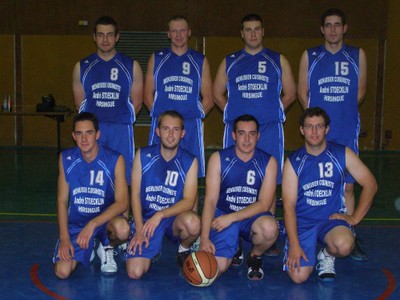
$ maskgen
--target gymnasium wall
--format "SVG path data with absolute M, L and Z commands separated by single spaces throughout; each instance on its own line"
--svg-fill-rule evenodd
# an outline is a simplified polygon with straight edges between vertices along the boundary
M 359 1 L 299 1 L 254 1 L 248 1 L 245 7 L 232 7 L 229 1 L 220 1 L 216 4 L 212 1 L 120 1 L 111 8 L 107 8 L 107 1 L 96 1 L 96 6 L 87 5 L 92 1 L 2 1 L 1 7 L 17 12 L 14 19 L 0 10 L 0 95 L 6 93 L 18 98 L 23 105 L 33 107 L 40 102 L 42 96 L 52 93 L 58 105 L 64 105 L 73 109 L 71 81 L 73 67 L 77 61 L 95 50 L 91 35 L 92 24 L 99 15 L 108 14 L 116 18 L 122 30 L 162 31 L 166 29 L 166 22 L 170 16 L 179 13 L 189 16 L 194 36 L 199 40 L 205 37 L 204 50 L 210 62 L 213 78 L 220 62 L 225 55 L 243 47 L 239 34 L 240 19 L 244 13 L 256 11 L 264 18 L 266 30 L 265 45 L 284 54 L 289 59 L 296 81 L 300 56 L 306 48 L 320 44 L 322 40 L 319 34 L 319 16 L 324 9 L 334 5 L 344 9 L 348 17 L 349 29 L 346 43 L 364 48 L 368 61 L 368 75 L 367 96 L 360 108 L 362 125 L 359 149 L 374 149 L 376 130 L 376 98 L 383 95 L 382 113 L 378 118 L 383 138 L 385 132 L 391 130 L 391 140 L 382 140 L 383 148 L 389 150 L 400 150 L 400 130 L 396 120 L 398 111 L 396 87 L 400 62 L 397 54 L 400 46 L 397 31 L 399 27 L 398 15 L 400 8 L 397 1 L 363 1 L 363 7 L 358 6 Z M 22 122 L 22 146 L 56 146 L 56 122 L 44 117 L 23 117 Z M 205 120 L 205 143 L 207 147 L 221 146 L 223 133 L 222 114 L 216 106 Z M 298 133 L 297 119 L 302 110 L 297 101 L 288 111 L 285 126 L 285 137 L 286 149 L 294 149 L 303 143 Z M 15 144 L 16 118 L 2 116 L 0 120 L 0 146 L 11 146 Z M 387 37 L 385 71 L 383 81 L 378 75 L 380 54 L 379 41 Z M 61 147 L 71 146 L 71 118 L 61 125 Z M 134 131 L 138 147 L 147 144 L 148 127 L 136 126 Z M 20 37 L 20 48 L 21 70 L 19 78 L 15 76 L 15 36 Z M 78 27 L 78 20 L 88 20 L 89 27 Z M 170 5 L 156 8 L 155 2 Z

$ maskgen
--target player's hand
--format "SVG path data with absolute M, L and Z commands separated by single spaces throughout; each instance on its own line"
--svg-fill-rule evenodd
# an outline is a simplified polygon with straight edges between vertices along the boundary
M 294 246 L 296 245 L 290 245 L 288 256 L 286 262 L 289 272 L 296 272 L 294 271 L 300 272 L 300 267 L 301 267 L 300 263 L 300 259 L 301 257 L 306 261 L 308 262 L 308 259 L 300 245 Z
M 208 239 L 201 239 L 200 242 L 199 251 L 203 251 L 211 253 L 214 255 L 216 250 L 214 244 Z
M 151 238 L 152 238 L 157 227 L 160 223 L 162 219 L 162 215 L 158 212 L 157 212 L 143 225 L 142 233 L 142 237 L 143 236 L 150 239 Z
M 66 261 L 71 262 L 74 257 L 74 248 L 70 240 L 66 241 L 60 241 L 60 243 L 58 251 L 58 256 L 62 261 Z
M 231 225 L 232 223 L 231 219 L 230 219 L 229 215 L 223 215 L 216 218 L 212 221 L 211 228 L 219 232 L 220 232 Z
M 127 248 L 127 252 L 132 254 L 133 256 L 137 250 L 140 256 L 142 253 L 142 247 L 143 243 L 145 244 L 145 248 L 147 248 L 149 244 L 149 240 L 148 238 L 141 235 L 141 233 L 136 232 L 132 239 L 131 240 Z
M 345 214 L 337 213 L 335 213 L 328 218 L 331 220 L 335 219 L 340 220 L 342 220 L 353 226 L 357 225 L 358 223 L 353 217 L 353 216 Z
M 92 222 L 89 222 L 82 230 L 79 234 L 77 238 L 77 244 L 83 249 L 88 249 L 89 245 L 89 243 L 96 227 Z

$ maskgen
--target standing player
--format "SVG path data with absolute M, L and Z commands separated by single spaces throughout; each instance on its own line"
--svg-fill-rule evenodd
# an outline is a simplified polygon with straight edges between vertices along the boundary
M 242 20 L 241 35 L 244 42 L 244 49 L 229 55 L 223 60 L 218 69 L 213 88 L 215 104 L 224 112 L 225 131 L 224 136 L 224 149 L 235 144 L 231 133 L 234 120 L 241 115 L 246 114 L 253 115 L 258 121 L 260 125 L 260 139 L 257 145 L 260 149 L 273 155 L 278 163 L 278 172 L 277 183 L 280 184 L 284 152 L 284 140 L 283 123 L 285 119 L 284 111 L 295 99 L 296 95 L 295 84 L 290 65 L 284 56 L 263 46 L 264 29 L 261 17 L 255 14 L 248 14 Z M 224 96 L 227 90 L 228 99 Z
M 349 255 L 354 246 L 355 240 L 351 227 L 357 225 L 367 213 L 371 205 L 377 189 L 377 184 L 373 175 L 357 156 L 350 148 L 325 140 L 330 128 L 330 120 L 325 111 L 317 107 L 305 109 L 300 119 L 300 132 L 304 136 L 305 146 L 289 156 L 285 163 L 282 184 L 282 191 L 284 210 L 284 219 L 287 238 L 285 249 L 284 268 L 289 276 L 294 282 L 299 283 L 306 281 L 311 274 L 315 263 L 315 251 L 317 240 L 323 245 L 317 256 L 318 263 L 316 267 L 320 280 L 331 281 L 335 279 L 335 257 L 343 257 Z M 352 214 L 346 213 L 344 194 L 346 169 L 362 187 L 357 207 Z
M 135 120 L 135 116 L 141 109 L 143 98 L 143 75 L 138 62 L 116 51 L 115 46 L 119 39 L 118 25 L 112 17 L 102 16 L 95 23 L 93 36 L 97 49 L 95 53 L 83 59 L 75 65 L 73 73 L 73 89 L 75 105 L 79 112 L 90 112 L 96 114 L 99 120 L 100 129 L 102 133 L 99 142 L 116 151 L 120 152 L 124 157 L 127 183 L 130 184 L 131 171 L 134 154 L 134 139 L 133 124 Z
M 181 268 L 184 261 L 189 254 L 189 248 L 199 235 L 200 231 L 200 219 L 192 210 L 194 206 L 197 192 L 197 175 L 198 169 L 197 158 L 178 145 L 185 134 L 183 117 L 175 111 L 167 111 L 160 115 L 156 132 L 160 139 L 160 144 L 144 147 L 138 150 L 134 160 L 132 179 L 132 195 L 131 202 L 133 217 L 133 236 L 128 246 L 126 267 L 129 278 L 140 279 L 150 268 L 151 259 L 160 254 L 164 235 L 174 240 L 180 240 L 177 256 L 178 263 Z
M 258 122 L 252 115 L 244 115 L 237 118 L 234 123 L 232 135 L 235 145 L 214 153 L 210 158 L 207 171 L 205 201 L 202 216 L 202 227 L 200 249 L 214 254 L 217 260 L 220 274 L 228 269 L 238 248 L 240 237 L 253 244 L 247 261 L 248 269 L 247 277 L 252 280 L 259 280 L 263 278 L 262 259 L 262 254 L 276 242 L 278 231 L 276 220 L 269 211 L 273 201 L 276 188 L 277 162 L 272 156 L 256 148 L 260 136 Z
M 152 119 L 149 140 L 149 145 L 157 144 L 160 140 L 156 133 L 158 118 L 165 110 L 174 110 L 180 113 L 184 118 L 186 133 L 182 140 L 180 146 L 192 153 L 197 157 L 199 165 L 199 177 L 205 177 L 205 166 L 203 131 L 203 124 L 202 120 L 213 106 L 212 89 L 212 83 L 208 61 L 204 55 L 188 47 L 189 40 L 191 33 L 188 22 L 185 17 L 177 15 L 171 18 L 168 24 L 168 36 L 171 42 L 171 47 L 155 52 L 150 58 L 148 64 L 145 83 L 144 102 L 150 112 Z
M 73 137 L 77 146 L 60 153 L 59 168 L 57 206 L 59 233 L 59 238 L 54 254 L 55 272 L 56 276 L 62 279 L 68 278 L 80 262 L 86 266 L 89 264 L 94 245 L 95 238 L 100 240 L 98 252 L 101 262 L 101 271 L 105 273 L 115 273 L 118 269 L 113 257 L 113 247 L 120 244 L 128 239 L 130 231 L 127 219 L 120 215 L 128 208 L 127 189 L 124 162 L 123 158 L 120 154 L 97 143 L 100 136 L 97 119 L 92 113 L 80 113 L 73 118 Z
M 330 128 L 327 139 L 348 147 L 358 154 L 358 137 L 360 129 L 360 122 L 358 106 L 365 97 L 366 89 L 366 76 L 367 68 L 366 57 L 363 49 L 349 46 L 344 43 L 343 38 L 348 29 L 344 13 L 338 9 L 328 9 L 321 17 L 321 32 L 324 38 L 324 44 L 317 47 L 306 50 L 303 54 L 300 62 L 298 92 L 299 99 L 304 109 L 310 107 L 320 107 L 328 113 L 331 120 Z M 349 175 L 346 179 L 345 197 L 347 210 L 350 215 L 354 212 L 355 203 L 354 194 L 354 179 Z M 356 239 L 356 245 L 351 255 L 353 259 L 364 262 L 368 259 L 367 255 L 360 247 Z

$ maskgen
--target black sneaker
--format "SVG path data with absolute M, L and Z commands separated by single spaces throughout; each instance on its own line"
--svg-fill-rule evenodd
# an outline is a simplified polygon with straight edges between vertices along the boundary
M 368 255 L 361 249 L 360 244 L 360 240 L 356 238 L 355 241 L 355 245 L 350 255 L 352 259 L 357 261 L 364 262 L 368 261 Z
M 177 263 L 180 269 L 182 269 L 184 264 L 184 262 L 189 255 L 191 254 L 190 250 L 186 250 L 188 251 L 178 252 L 176 253 Z
M 239 246 L 238 250 L 232 259 L 231 265 L 237 267 L 241 265 L 243 261 L 244 256 L 243 253 L 242 242 L 243 241 L 239 240 Z
M 250 280 L 261 280 L 263 277 L 264 273 L 262 268 L 263 264 L 262 256 L 254 256 L 256 255 L 250 256 L 250 254 L 247 260 L 248 271 L 247 276 Z

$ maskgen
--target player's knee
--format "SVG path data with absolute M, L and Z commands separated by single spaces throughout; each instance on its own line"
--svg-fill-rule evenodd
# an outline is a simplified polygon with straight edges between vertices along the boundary
M 144 274 L 145 273 L 145 269 L 141 266 L 136 266 L 132 264 L 127 264 L 126 269 L 128 277 L 132 279 L 137 280 L 141 279 L 141 278 Z
M 294 283 L 299 284 L 301 284 L 305 282 L 309 278 L 310 274 L 311 273 L 306 272 L 302 272 L 302 271 L 299 272 L 298 273 L 296 269 L 294 272 L 290 272 L 288 271 L 287 273 Z
M 61 279 L 68 279 L 71 274 L 72 270 L 69 268 L 63 267 L 56 263 L 54 271 L 56 276 Z
M 197 235 L 200 233 L 201 223 L 200 219 L 196 214 L 192 213 L 186 215 L 183 221 L 184 225 L 184 226 L 189 234 L 193 236 L 196 235 Z

